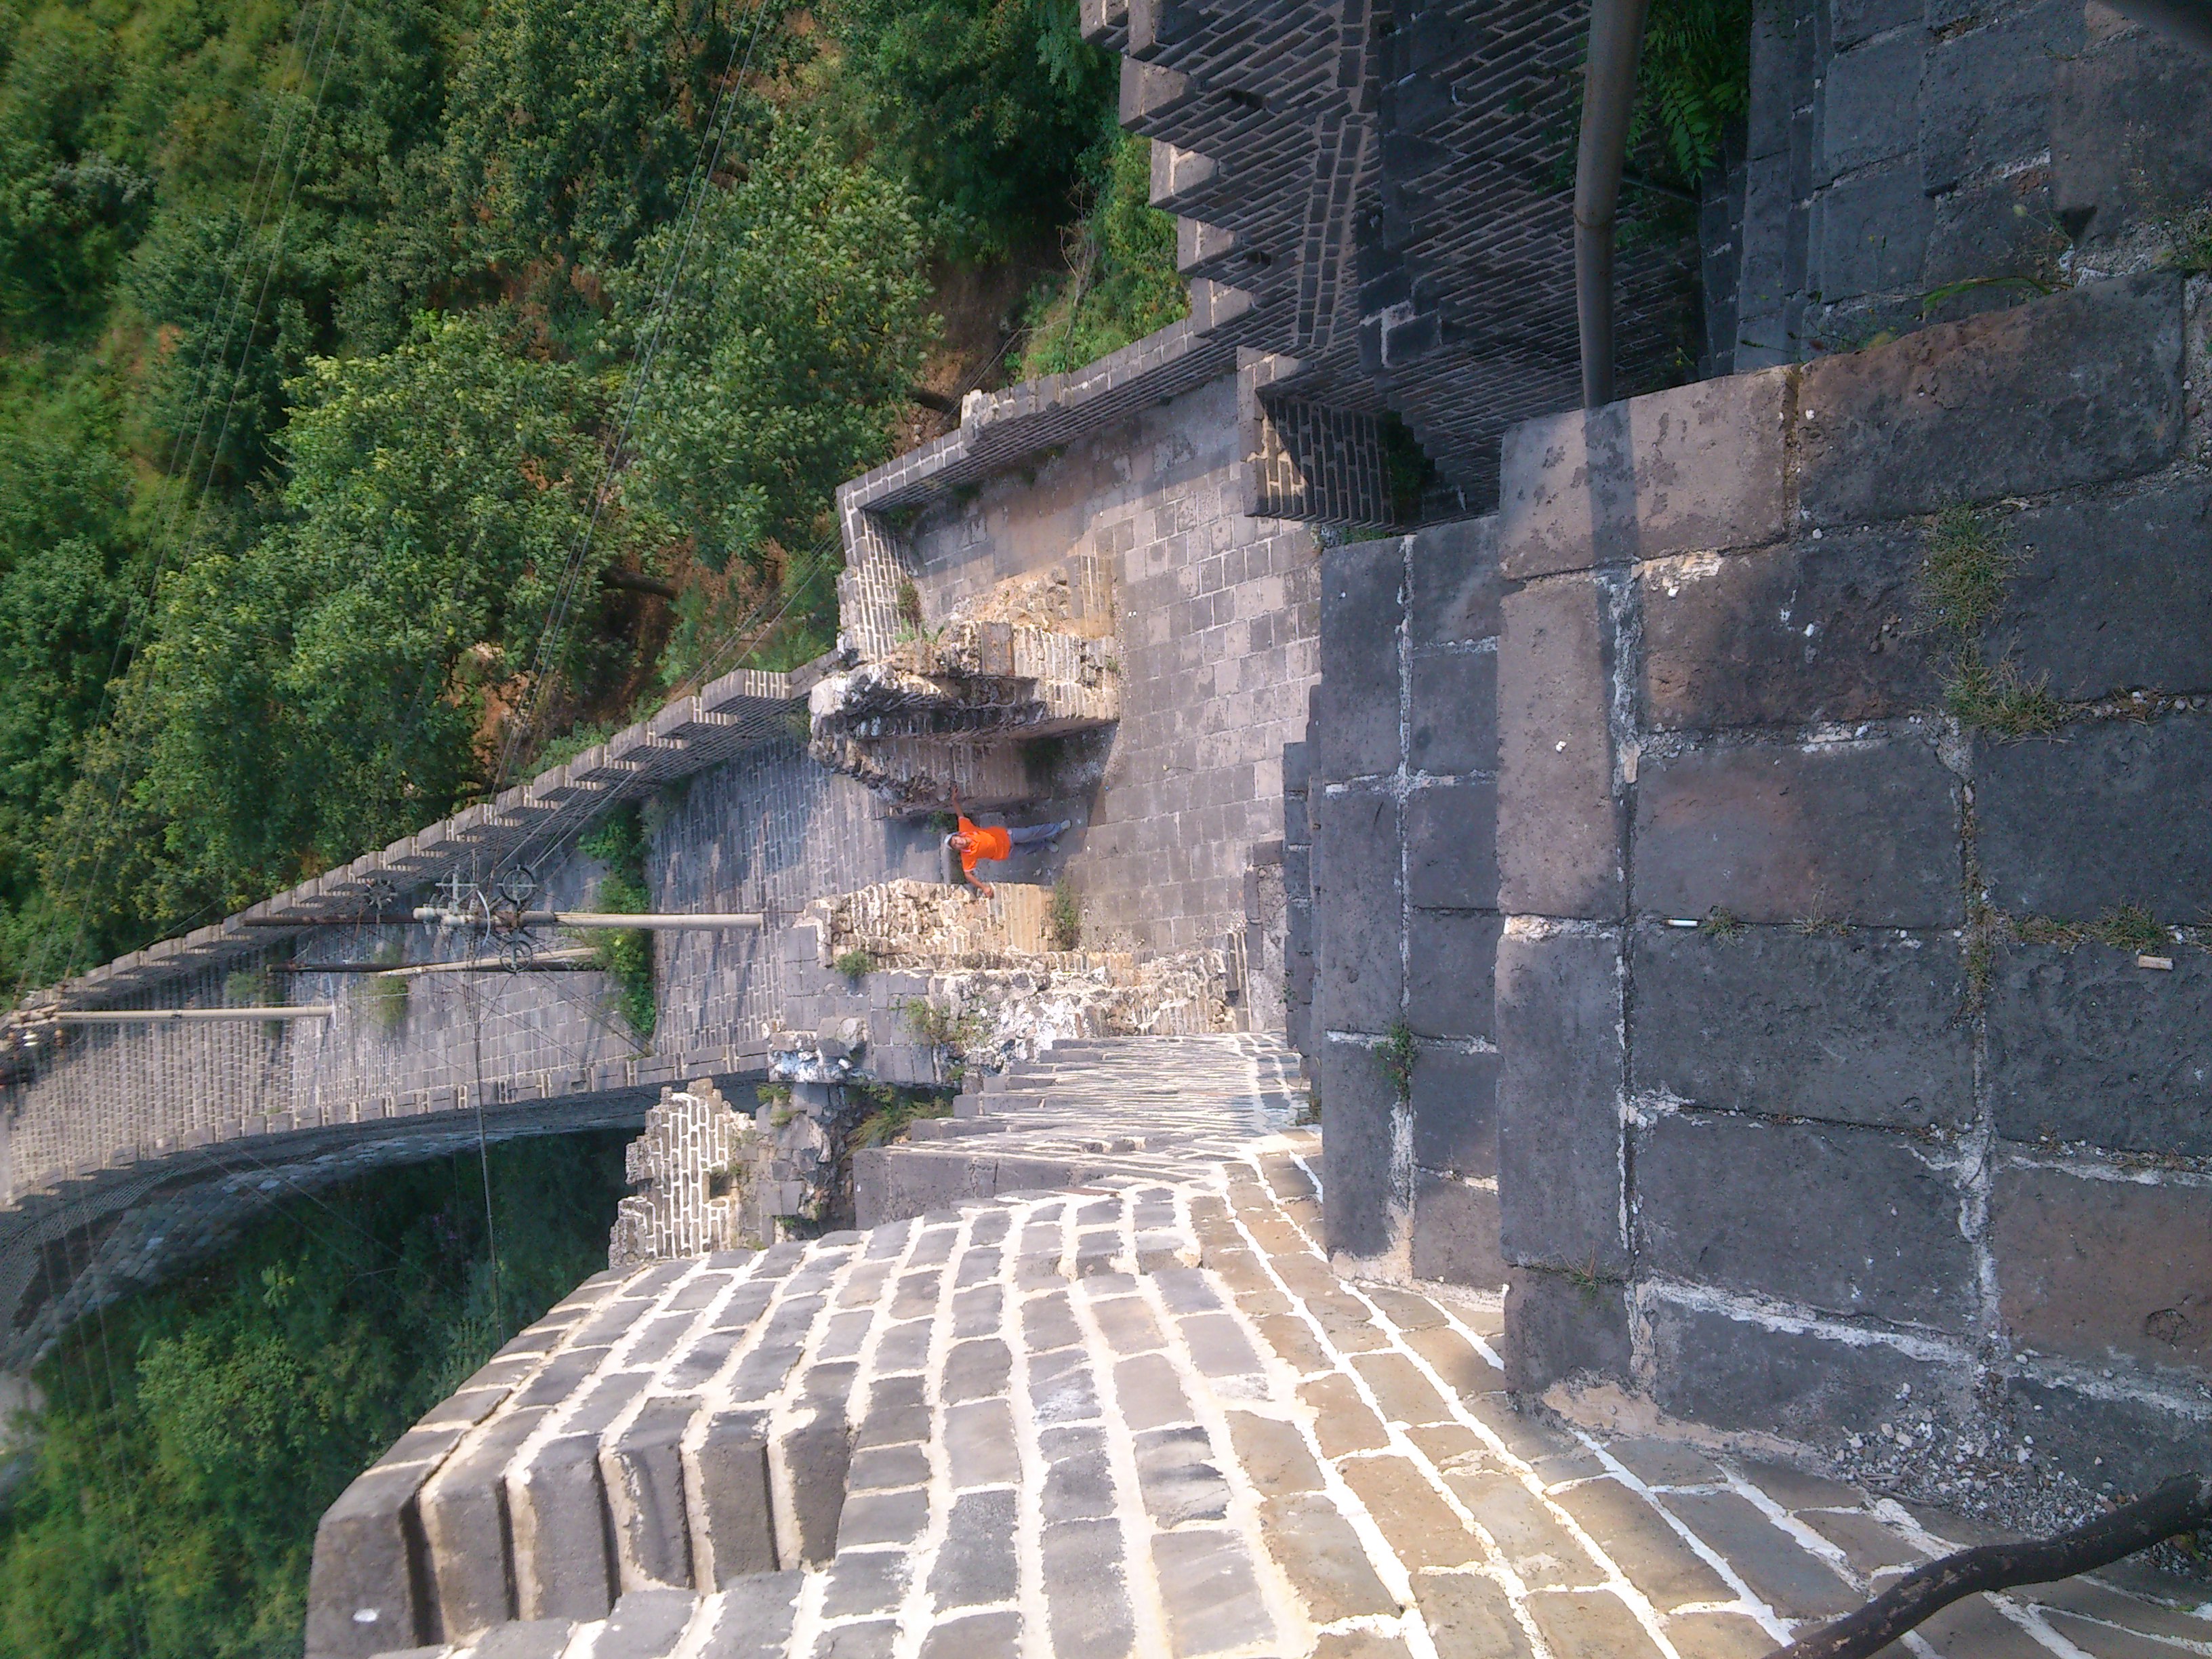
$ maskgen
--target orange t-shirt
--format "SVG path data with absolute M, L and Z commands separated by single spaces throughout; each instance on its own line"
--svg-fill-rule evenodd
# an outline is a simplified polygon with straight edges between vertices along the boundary
M 969 843 L 961 854 L 963 873 L 972 876 L 979 860 L 1003 860 L 1011 856 L 1012 842 L 1008 830 L 1003 827 L 979 828 L 962 815 L 958 819 L 958 833 L 969 837 Z

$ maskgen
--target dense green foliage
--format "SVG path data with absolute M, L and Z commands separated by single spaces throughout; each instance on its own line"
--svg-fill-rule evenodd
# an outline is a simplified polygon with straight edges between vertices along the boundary
M 0 1655 L 6 1659 L 270 1659 L 300 1652 L 307 1567 L 317 1518 L 349 1480 L 504 1341 L 605 1261 L 607 1234 L 623 1187 L 619 1133 L 526 1141 L 493 1148 L 489 1160 L 497 1267 L 488 1247 L 483 1178 L 474 1154 L 386 1172 L 310 1196 L 295 1191 L 226 1255 L 183 1279 L 121 1304 L 75 1330 L 37 1372 L 47 1399 L 32 1475 L 0 1514 Z
M 1080 40 L 1075 0 L 834 0 L 825 12 L 841 46 L 867 126 L 925 203 L 936 240 L 954 251 L 969 254 L 1003 253 L 1014 239 L 1066 222 L 1113 137 L 1118 60 Z
M 1694 186 L 1719 157 L 1723 135 L 1729 123 L 1742 120 L 1749 107 L 1749 40 L 1752 0 L 1654 0 L 1648 16 L 1638 69 L 1638 96 L 1629 140 L 1632 153 L 1641 145 L 1656 147 L 1663 167 L 1685 185 Z
M 903 152 L 874 154 L 825 34 L 775 4 L 679 0 L 0 0 L 0 975 L 45 980 L 315 873 L 509 782 L 570 725 L 611 725 L 667 685 L 753 648 L 787 661 L 821 648 L 836 558 L 829 509 L 835 484 L 888 454 L 929 338 L 925 240 Z M 1054 78 L 1037 52 L 1082 54 L 1070 0 L 970 40 L 1006 98 L 1033 80 L 1090 143 L 1103 118 L 1095 80 Z M 1030 224 L 1040 198 L 1017 194 L 969 211 L 971 241 L 1002 246 Z M 623 568 L 676 586 L 672 610 L 595 580 Z M 974 129 L 969 172 L 990 173 L 1006 133 Z
M 1150 143 L 1133 135 L 1125 135 L 1094 155 L 1090 169 L 1092 206 L 1084 222 L 1070 276 L 1032 295 L 1028 339 L 1019 370 L 1024 379 L 1075 369 L 1182 318 L 1188 313 L 1187 290 L 1176 272 L 1175 218 L 1149 206 Z
M 646 872 L 647 837 L 639 810 L 633 805 L 617 808 L 578 843 L 580 851 L 605 866 L 592 902 L 600 911 L 624 914 L 647 913 L 652 908 Z M 592 937 L 599 960 L 615 984 L 622 1012 L 640 1039 L 650 1038 L 658 1019 L 653 933 L 637 928 L 594 932 Z

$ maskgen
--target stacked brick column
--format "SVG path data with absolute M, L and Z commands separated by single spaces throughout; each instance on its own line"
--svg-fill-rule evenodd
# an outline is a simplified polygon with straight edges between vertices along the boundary
M 1490 984 L 1499 928 L 1495 903 L 1497 567 L 1488 520 L 1333 549 L 1323 560 L 1322 679 L 1309 740 L 1314 955 L 1310 1044 L 1329 1147 L 1328 1241 L 1341 1266 L 1362 1273 L 1498 1286 L 1495 1088 L 1498 1054 L 1492 1038 Z
M 1498 538 L 1507 594 L 1500 653 L 1499 1185 L 1516 1382 L 1569 1405 L 1579 1383 L 1626 1387 L 1675 1416 L 1810 1443 L 1911 1486 L 1962 1480 L 2033 1498 L 2069 1482 L 2140 1487 L 2197 1459 L 2212 1425 L 2212 1143 L 2205 1138 L 2212 964 L 2203 946 L 2212 822 L 2212 665 L 2203 422 L 2205 289 L 2152 276 L 2103 284 L 1797 370 L 1771 370 L 1528 425 L 1509 436 Z M 2014 741 L 1944 711 L 1958 669 L 1913 629 L 1924 558 L 1966 503 L 2002 596 L 1979 651 L 2057 702 L 2057 729 Z M 2114 931 L 2130 906 L 2160 924 L 2143 939 Z

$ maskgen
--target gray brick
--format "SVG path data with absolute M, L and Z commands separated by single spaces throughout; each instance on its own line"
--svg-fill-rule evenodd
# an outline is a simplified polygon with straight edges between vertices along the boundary
M 1620 1231 L 1623 1059 L 1620 1043 L 1619 946 L 1612 937 L 1561 933 L 1543 939 L 1507 936 L 1500 944 L 1498 975 L 1498 1044 L 1504 1058 L 1498 1091 L 1498 1154 L 1502 1248 L 1509 1262 L 1596 1270 L 1619 1270 L 1626 1257 Z
M 1905 28 L 1847 50 L 1838 50 L 1826 68 L 1821 96 L 1821 144 L 1825 178 L 1851 172 L 1893 157 L 1911 155 L 1917 146 L 1922 59 L 1929 42 L 1923 30 Z M 1919 195 L 1918 167 L 1909 174 L 1913 194 Z
M 1508 1386 L 1516 1392 L 1539 1395 L 1555 1383 L 1574 1378 L 1607 1379 L 1621 1384 L 1630 1383 L 1632 1348 L 1625 1292 L 1619 1284 L 1555 1272 L 1516 1267 L 1510 1272 L 1505 1304 L 1504 1358 Z
M 1964 1125 L 1974 1116 L 1972 1032 L 1963 1018 L 1967 989 L 1960 947 L 1949 937 L 1918 939 L 1861 934 L 1838 939 L 1759 927 L 1726 941 L 1681 930 L 1655 928 L 1638 933 L 1633 947 L 1632 1030 L 1635 1088 L 1717 1109 L 1904 1128 Z
M 1066 1521 L 1109 1519 L 1115 1514 L 1115 1483 L 1106 1453 L 1103 1431 L 1093 1424 L 1050 1429 L 1040 1437 L 1045 1467 L 1045 1481 L 1041 1500 L 1042 1518 L 1048 1527 Z
M 1506 1283 L 1507 1270 L 1498 1246 L 1498 1194 L 1494 1188 L 1480 1188 L 1425 1170 L 1416 1178 L 1412 1237 L 1412 1268 L 1414 1277 L 1494 1290 Z
M 2046 0 L 1938 42 L 1929 51 L 1922 85 L 1920 149 L 1923 186 L 1930 194 L 1954 185 L 1970 172 L 2029 159 L 2049 146 L 2051 91 L 2057 61 L 2080 52 L 2083 43 L 2083 9 L 2066 0 Z
M 1324 1041 L 1319 1043 L 1317 1090 L 1325 1139 L 1329 1147 L 1329 1176 L 1324 1187 L 1325 1225 L 1329 1250 L 1359 1255 L 1380 1255 L 1389 1244 L 1388 1209 L 1395 1095 L 1372 1049 L 1350 1043 Z
M 2189 1468 L 2202 1462 L 2206 1429 L 2202 1414 L 2184 1414 L 2163 1405 L 2100 1390 L 2096 1395 L 2054 1377 L 2014 1375 L 2003 1379 L 2011 1423 L 2036 1437 L 2037 1460 L 2064 1469 L 2094 1470 L 2097 1478 L 2121 1492 L 2145 1493 L 2170 1478 L 2173 1470 Z
M 1999 948 L 1986 993 L 1987 1075 L 1997 1133 L 2013 1140 L 2083 1142 L 2136 1152 L 2212 1158 L 2212 955 L 2177 947 L 2170 973 L 2137 968 L 2134 954 L 2089 943 L 2068 952 L 2056 946 L 2007 945 Z
M 803 1575 L 796 1570 L 755 1575 L 726 1586 L 721 1613 L 702 1659 L 784 1659 Z
M 412 1643 L 420 1636 L 404 1515 L 430 1468 L 420 1465 L 374 1467 L 355 1480 L 324 1514 L 318 1526 L 309 1591 L 307 1644 L 318 1655 L 370 1655 L 402 1643 Z
M 775 1573 L 776 1534 L 768 1498 L 768 1442 L 763 1419 L 755 1413 L 723 1413 L 709 1421 L 697 1450 L 684 1453 L 692 1533 L 692 1561 L 701 1589 L 715 1591 L 753 1573 Z
M 1382 1031 L 1398 1016 L 1404 975 L 1400 943 L 1401 894 L 1399 811 L 1395 800 L 1386 791 L 1358 789 L 1315 797 L 1316 838 L 1312 873 L 1315 907 L 1315 1017 L 1325 1029 Z
M 1644 574 L 1645 719 L 1660 729 L 1709 729 L 1879 719 L 1936 707 L 1942 693 L 1933 651 L 1911 632 L 1915 586 L 1925 550 L 1917 532 L 1829 532 L 1820 539 L 1718 560 L 1658 565 Z
M 1953 321 L 1966 314 L 2027 301 L 2044 285 L 2053 260 L 2068 246 L 2065 233 L 2056 220 L 2047 172 L 2035 169 L 1962 186 L 1935 200 L 1918 287 L 1926 291 L 1945 284 L 1982 283 L 1934 302 L 1917 321 Z M 2027 279 L 2016 287 L 1988 284 L 1987 279 L 2008 276 Z
M 782 1468 L 789 1483 L 787 1498 L 799 1536 L 779 1540 L 779 1559 L 812 1566 L 830 1561 L 836 1554 L 838 1529 L 855 1439 L 845 1419 L 845 1401 L 841 1398 L 817 1407 L 811 1420 L 785 1432 L 781 1443 Z
M 1497 1091 L 1500 1058 L 1496 1053 L 1472 1053 L 1442 1046 L 1420 1048 L 1413 1072 L 1411 1092 L 1414 1163 L 1423 1169 L 1493 1179 L 1498 1170 Z
M 1851 1316 L 1870 1316 L 1960 1331 L 1972 1328 L 1976 1275 L 1973 1250 L 1961 1231 L 1961 1196 L 1954 1184 L 1907 1144 L 1870 1130 L 1683 1114 L 1662 1118 L 1635 1138 L 1636 1225 L 1639 1259 L 1659 1274 Z
M 1235 1533 L 1192 1529 L 1156 1534 L 1152 1541 L 1153 1563 L 1176 1653 L 1203 1654 L 1264 1643 L 1275 1634 L 1241 1540 Z
M 1817 1443 L 1832 1441 L 1841 1426 L 1865 1432 L 1882 1423 L 1960 1405 L 1973 1387 L 1972 1371 L 1915 1358 L 1880 1342 L 1848 1344 L 1810 1329 L 1795 1331 L 1661 1299 L 1650 1310 L 1656 1378 L 1653 1397 L 1662 1411 L 1724 1430 L 1753 1431 Z
M 2161 920 L 2182 921 L 2212 914 L 2212 872 L 2202 856 L 2205 801 L 2212 797 L 2212 715 L 2193 713 L 2163 718 L 2148 726 L 2122 721 L 2074 728 L 2065 740 L 1981 745 L 1975 765 L 1979 853 L 1991 902 L 2009 912 L 2089 921 L 2122 905 L 2142 904 Z
M 2192 481 L 2112 500 L 2062 504 L 2021 513 L 2005 526 L 2007 541 L 2023 558 L 1991 636 L 1995 649 L 2014 659 L 2030 680 L 2048 677 L 2052 695 L 2069 700 L 2090 700 L 2124 688 L 2153 688 L 2172 693 L 2202 691 L 2212 683 L 2212 486 Z
M 1442 1037 L 1488 1036 L 1492 1029 L 1492 985 L 1496 952 L 1503 920 L 1490 913 L 1416 909 L 1408 915 L 1408 976 L 1406 1000 L 1406 1019 L 1417 1036 Z
M 1602 917 L 1619 915 L 1622 906 L 1621 842 L 1613 796 L 1606 660 L 1611 630 L 1604 589 L 1588 578 L 1570 577 L 1534 584 L 1505 598 L 1498 668 L 1501 776 L 1497 833 L 1500 909 L 1557 916 Z
M 1900 27 L 1921 25 L 1923 19 L 1922 0 L 1829 0 L 1830 35 L 1838 49 L 1853 46 L 1872 35 Z
M 1788 380 L 1780 370 L 1697 383 L 1590 410 L 1540 418 L 1509 429 L 1504 440 L 1502 485 L 1497 532 L 1502 572 L 1515 580 L 1677 553 L 1757 545 L 1778 538 L 1784 532 L 1784 463 Z
M 1412 599 L 1407 608 L 1410 643 L 1417 648 L 1437 644 L 1475 641 L 1494 637 L 1499 630 L 1498 605 L 1505 586 L 1497 561 L 1495 517 L 1425 526 L 1413 535 L 1409 553 Z
M 1019 1659 L 1022 1620 L 1020 1613 L 1012 1610 L 971 1615 L 933 1625 L 921 1651 L 920 1659 Z
M 1917 168 L 1909 162 L 1837 184 L 1824 194 L 1820 204 L 1816 282 L 1820 298 L 1829 304 L 1862 295 L 1912 289 L 1919 283 L 1935 217 L 1935 208 L 1921 190 Z
M 1412 769 L 1435 775 L 1494 771 L 1497 765 L 1497 656 L 1493 651 L 1448 651 L 1416 655 L 1410 665 L 1411 720 L 1407 753 Z
M 2060 1169 L 2016 1165 L 1998 1171 L 1990 1196 L 1990 1246 L 1996 1262 L 2002 1318 L 2014 1346 L 2100 1366 L 2126 1363 L 2201 1377 L 2212 1363 L 2212 1189 L 2176 1182 L 2092 1178 Z
M 1126 1659 L 1134 1643 L 1133 1617 L 1129 1603 L 1119 1523 L 1111 1521 L 1065 1522 L 1045 1528 L 1042 1540 L 1043 1578 L 1048 1606 L 1051 1650 L 1057 1659 Z
M 679 1444 L 697 1402 L 688 1398 L 650 1400 L 613 1444 L 601 1448 L 602 1475 L 608 1495 L 622 1588 L 628 1592 L 657 1586 L 688 1586 L 694 1583 Z
M 2149 275 L 2088 284 L 2028 306 L 1921 331 L 1888 345 L 1809 363 L 1801 373 L 1799 501 L 1804 519 L 1817 526 L 1853 525 L 1938 510 L 1955 501 L 1982 501 L 2015 493 L 2038 493 L 2140 473 L 2172 457 L 2182 434 L 2179 286 L 2171 275 Z
M 482 1655 L 482 1659 L 562 1659 L 575 1628 L 574 1622 L 566 1618 L 528 1620 L 506 1625 L 486 1634 L 471 1650 L 471 1659 Z
M 938 1549 L 927 1586 L 940 1608 L 1011 1601 L 1016 1594 L 1015 1534 L 1017 1529 L 1016 1494 L 1009 1490 L 965 1493 L 957 1499 L 948 1518 L 945 1539 Z
M 1308 735 L 1316 780 L 1338 781 L 1395 770 L 1401 752 L 1399 630 L 1402 612 L 1403 557 L 1397 539 L 1383 539 L 1331 549 L 1322 557 L 1322 620 L 1320 645 L 1321 685 L 1316 695 L 1316 720 Z
M 2114 239 L 2139 220 L 2168 214 L 2175 203 L 2203 199 L 2212 191 L 2212 149 L 2203 139 L 2212 128 L 2212 93 L 2197 54 L 2175 50 L 2169 38 L 2147 28 L 2063 58 L 2057 64 L 2051 106 L 2051 161 L 2058 211 L 2088 214 L 2081 235 L 2091 243 Z
M 1789 1619 L 1832 1618 L 1857 1610 L 1864 1599 L 1861 1593 L 1766 1518 L 1751 1502 L 1735 1492 L 1668 1494 L 1663 1501 L 1703 1539 L 1725 1558 L 1768 1606 Z
M 604 1500 L 598 1463 L 596 1435 L 562 1435 L 540 1444 L 526 1465 L 510 1474 L 506 1486 L 514 1543 L 514 1571 L 520 1613 L 526 1618 L 605 1618 L 614 1601 L 601 1515 Z
M 1638 910 L 1667 917 L 1699 917 L 1716 906 L 1750 922 L 1790 922 L 1815 916 L 1886 927 L 1924 927 L 1954 925 L 1961 916 L 1957 783 L 1927 742 L 1902 738 L 1808 748 L 1765 744 L 1650 758 L 1643 766 L 1637 803 L 1635 901 Z
M 1411 904 L 1442 909 L 1493 910 L 1498 902 L 1497 827 L 1499 788 L 1493 780 L 1473 780 L 1425 787 L 1409 792 L 1403 808 L 1407 895 Z
M 696 1597 L 687 1589 L 632 1589 L 618 1598 L 610 1619 L 592 1646 L 593 1659 L 665 1659 L 685 1632 L 697 1603 Z
M 1230 1498 L 1229 1487 L 1213 1462 L 1212 1449 L 1204 1429 L 1194 1426 L 1148 1431 L 1136 1436 L 1136 1460 L 1139 1489 L 1146 1511 L 1160 1527 L 1176 1527 L 1192 1521 L 1224 1519 Z

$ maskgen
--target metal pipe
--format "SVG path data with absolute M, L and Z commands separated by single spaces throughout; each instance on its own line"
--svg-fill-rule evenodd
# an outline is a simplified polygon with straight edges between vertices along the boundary
M 65 1025 L 269 1021 L 332 1018 L 338 1011 L 334 1004 L 212 1009 L 189 1008 L 141 1010 L 63 1010 L 33 1014 L 34 1018 Z
M 382 964 L 368 963 L 288 963 L 273 965 L 265 971 L 296 975 L 360 975 L 406 978 L 434 974 L 475 972 L 489 973 L 588 970 L 599 966 L 598 951 L 590 946 L 540 951 L 520 963 L 512 964 L 499 957 L 427 963 Z
M 1616 208 L 1625 166 L 1626 137 L 1633 106 L 1637 69 L 1649 0 L 1592 0 L 1574 208 L 1576 282 L 1584 407 L 1595 407 L 1613 400 L 1614 348 L 1613 279 Z
M 2162 32 L 2201 53 L 2212 56 L 2212 0 L 2108 0 L 2112 6 L 2132 21 Z
M 525 927 L 552 927 L 592 930 L 641 929 L 649 931 L 714 930 L 761 927 L 766 923 L 762 913 L 703 914 L 637 914 L 544 911 L 525 913 L 514 918 L 514 924 Z M 479 924 L 465 912 L 447 912 L 432 906 L 416 910 L 416 920 L 464 927 Z

